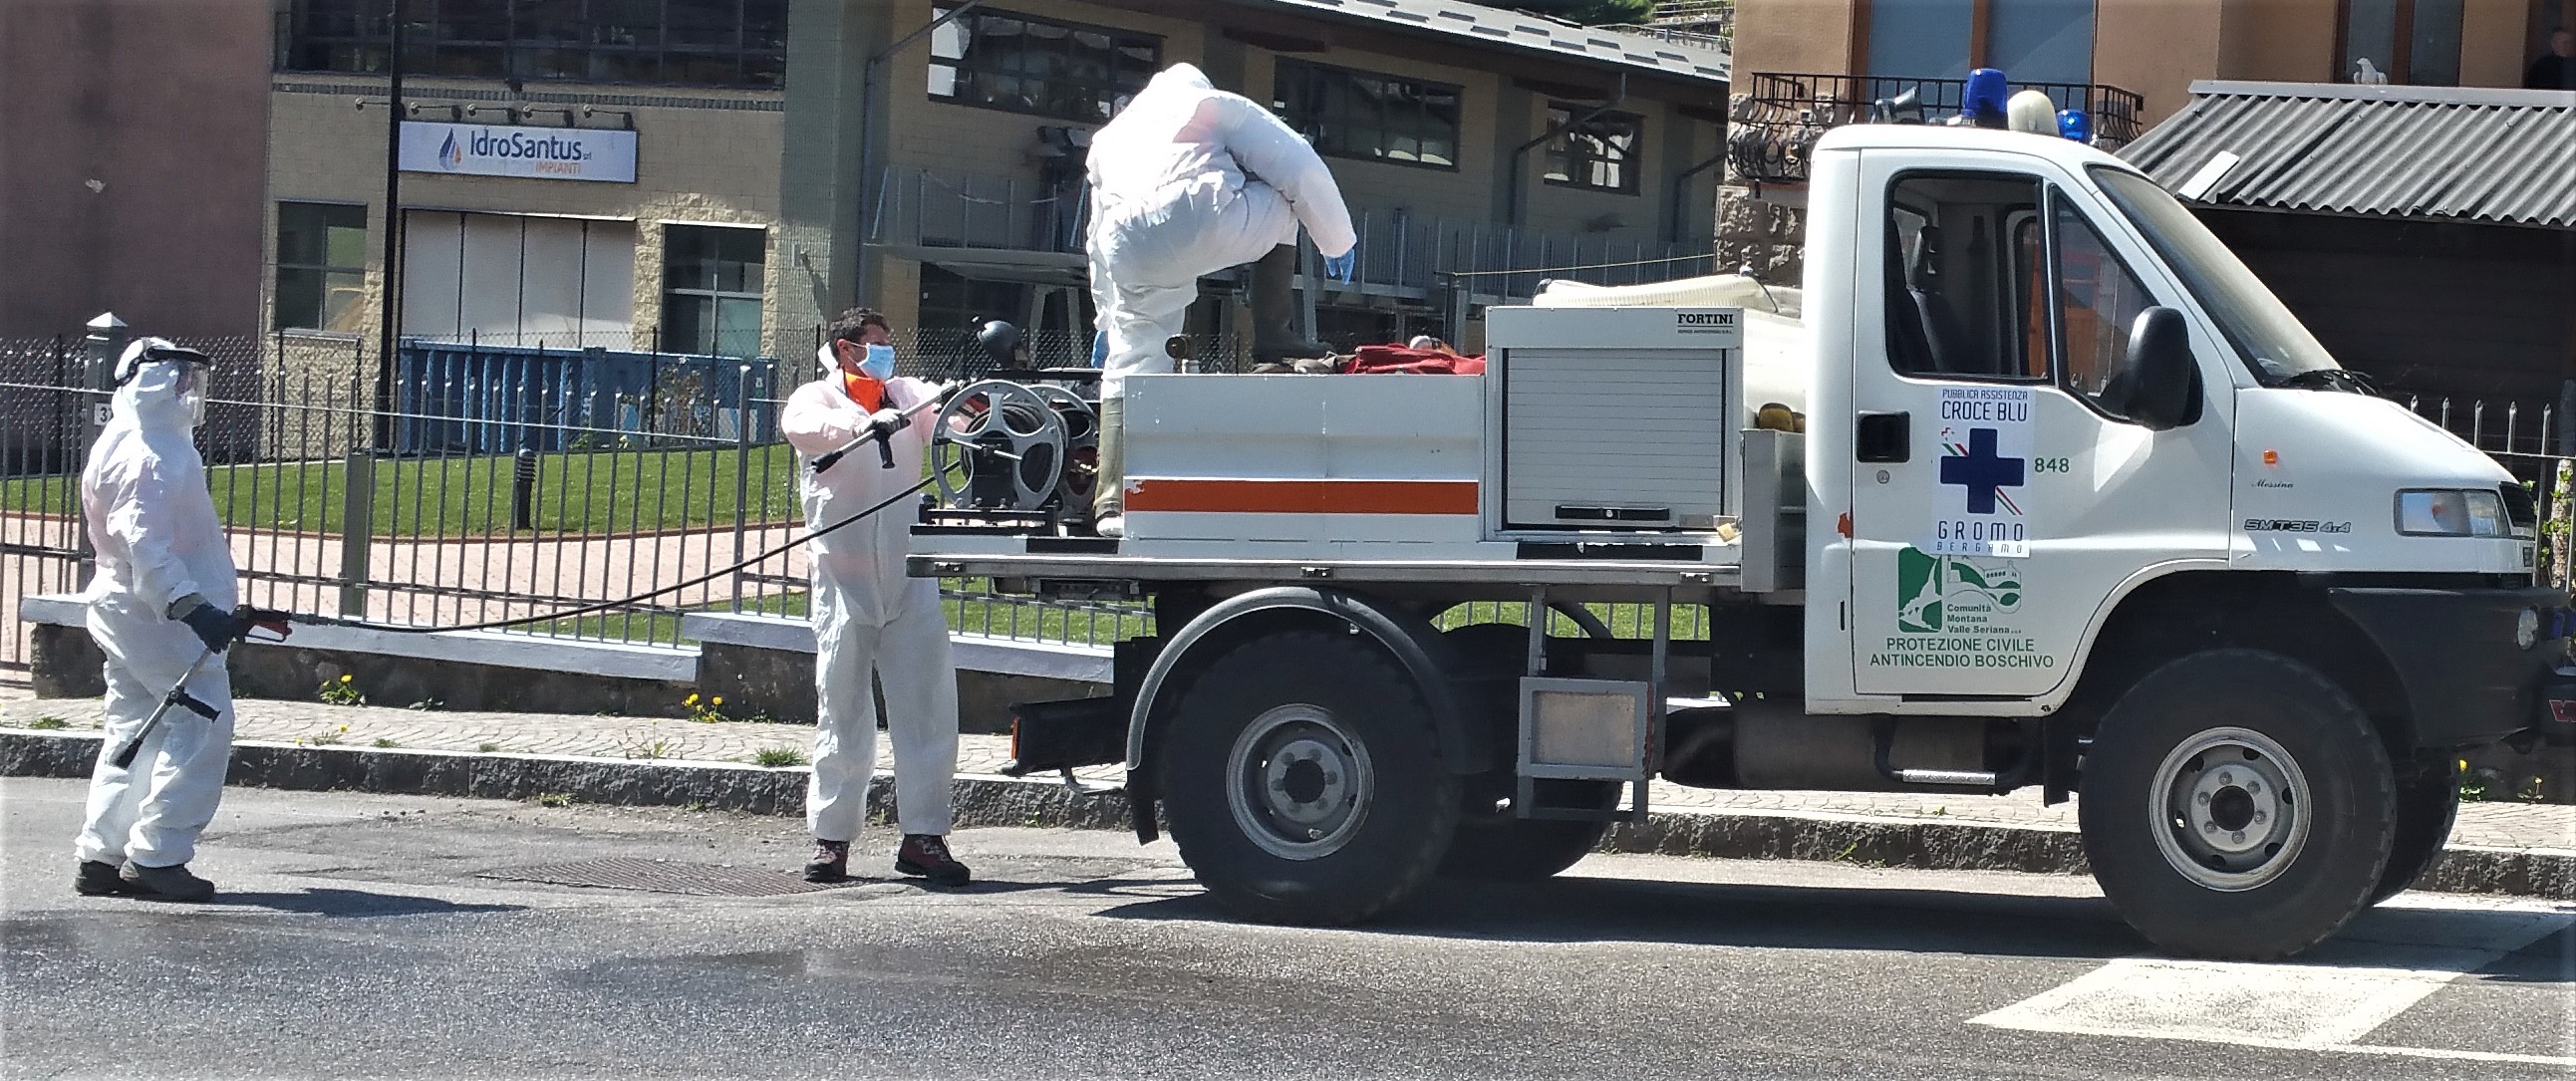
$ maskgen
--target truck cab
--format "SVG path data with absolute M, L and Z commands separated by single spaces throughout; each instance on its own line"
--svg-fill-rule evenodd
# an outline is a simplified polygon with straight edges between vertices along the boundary
M 2179 202 L 2119 160 L 2065 138 L 1956 127 L 1865 125 L 1833 130 L 1815 146 L 1800 310 L 1757 311 L 1743 280 L 1544 291 L 1537 306 L 1490 309 L 1483 375 L 1137 375 L 1126 388 L 1127 535 L 1095 538 L 1057 511 L 932 508 L 916 531 L 913 574 L 983 576 L 1039 595 L 1149 599 L 1156 628 L 1118 644 L 1114 695 L 1020 713 L 1020 771 L 1124 759 L 1140 837 L 1164 819 L 1208 890 L 1239 914 L 1290 922 L 1356 922 L 1401 901 L 1430 874 L 1541 878 L 1575 863 L 1615 820 L 1647 815 L 1652 781 L 1718 788 L 2011 792 L 2077 800 L 2086 849 L 2107 896 L 2146 938 L 2173 953 L 2263 959 L 2301 951 L 2416 879 L 2438 854 L 2456 804 L 2455 750 L 2526 731 L 2570 626 L 2565 593 L 2534 584 L 2535 503 L 2496 463 L 2348 373 Z M 1070 394 L 1001 387 L 985 401 L 1059 402 Z M 1071 459 L 1017 445 L 1000 468 Z

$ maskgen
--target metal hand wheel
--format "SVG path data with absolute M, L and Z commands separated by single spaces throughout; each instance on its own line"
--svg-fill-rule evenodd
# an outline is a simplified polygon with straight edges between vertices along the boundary
M 985 380 L 969 386 L 950 399 L 940 412 L 932 449 L 932 467 L 945 507 L 1031 511 L 1041 509 L 1058 489 L 1068 443 L 1064 423 L 1047 399 L 1028 386 L 1004 380 Z

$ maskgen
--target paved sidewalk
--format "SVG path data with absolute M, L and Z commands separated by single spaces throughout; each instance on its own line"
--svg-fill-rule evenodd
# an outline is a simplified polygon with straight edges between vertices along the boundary
M 678 719 L 460 712 L 244 699 L 236 729 L 237 740 L 369 748 L 381 740 L 404 749 L 556 755 L 610 759 L 751 763 L 762 749 L 810 750 L 811 725 L 696 722 Z M 2074 803 L 2043 808 L 2035 792 L 1998 796 L 1704 790 L 1657 782 L 1649 797 L 1655 811 L 1805 815 L 2004 826 L 2060 832 L 2076 830 Z M 2462 806 L 2451 845 L 2576 854 L 2576 805 L 2469 803 Z M 94 699 L 31 699 L 22 688 L 0 689 L 0 728 L 26 728 L 41 718 L 60 718 L 72 731 L 93 730 L 100 721 L 101 703 Z M 1010 756 L 1006 736 L 961 735 L 960 772 L 989 775 Z M 1114 782 L 1122 778 L 1117 766 L 1078 771 L 1089 781 Z M 881 761 L 888 753 L 886 741 L 879 741 Z

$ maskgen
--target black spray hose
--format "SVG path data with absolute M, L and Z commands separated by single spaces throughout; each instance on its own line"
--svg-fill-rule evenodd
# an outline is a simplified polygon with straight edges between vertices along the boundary
M 452 626 L 394 625 L 373 623 L 364 620 L 297 613 L 287 616 L 294 623 L 343 627 L 412 634 L 501 629 L 556 621 L 623 607 L 710 582 L 779 557 L 818 538 L 858 522 L 926 489 L 938 479 L 935 473 L 899 493 L 841 521 L 811 531 L 737 563 L 663 588 L 616 600 L 599 602 L 537 615 Z

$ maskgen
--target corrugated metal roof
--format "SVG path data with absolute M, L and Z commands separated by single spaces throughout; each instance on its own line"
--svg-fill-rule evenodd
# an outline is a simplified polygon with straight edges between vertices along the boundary
M 1256 0 L 1257 5 L 1305 13 L 1337 13 L 1383 21 L 1413 29 L 1460 37 L 1477 46 L 1507 45 L 1542 52 L 1646 69 L 1685 79 L 1725 81 L 1731 77 L 1730 52 L 1685 35 L 1656 34 L 1644 29 L 1586 28 L 1541 16 L 1455 0 Z
M 2576 228 L 2576 92 L 2206 81 L 2193 84 L 2192 104 L 2119 153 L 2169 190 L 2180 191 L 2222 152 L 2242 159 L 2192 200 L 2208 204 L 2423 219 L 2460 219 L 2524 225 Z

